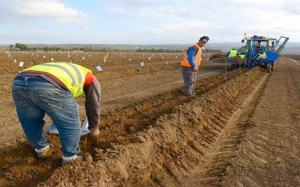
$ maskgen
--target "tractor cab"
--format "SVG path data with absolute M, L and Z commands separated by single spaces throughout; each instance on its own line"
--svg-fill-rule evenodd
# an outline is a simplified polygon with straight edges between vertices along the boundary
M 251 37 L 245 37 L 242 41 L 242 43 L 245 43 L 244 47 L 242 49 L 241 53 L 248 54 L 250 53 L 249 57 L 254 56 L 260 51 L 260 52 L 264 52 L 271 51 L 274 47 L 276 39 L 274 38 L 262 36 L 257 36 L 255 35 Z

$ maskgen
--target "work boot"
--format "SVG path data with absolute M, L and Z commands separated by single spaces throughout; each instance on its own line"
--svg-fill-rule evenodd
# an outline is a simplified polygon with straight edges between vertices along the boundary
M 192 92 L 194 93 L 189 94 L 185 94 L 186 96 L 191 97 L 196 97 L 196 93 Z
M 68 164 L 70 164 L 75 161 L 83 161 L 83 156 L 79 156 L 75 155 L 71 157 L 64 157 L 63 155 L 61 165 L 64 166 Z
M 46 146 L 40 149 L 35 149 L 36 154 L 37 152 L 37 157 L 40 158 L 41 158 L 45 157 L 48 152 L 50 148 L 50 147 L 51 146 L 47 145 Z

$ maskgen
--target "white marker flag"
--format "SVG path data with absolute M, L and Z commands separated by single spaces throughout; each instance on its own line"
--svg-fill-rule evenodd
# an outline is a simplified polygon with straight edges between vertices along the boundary
M 102 70 L 101 66 L 96 66 L 97 71 L 102 71 Z

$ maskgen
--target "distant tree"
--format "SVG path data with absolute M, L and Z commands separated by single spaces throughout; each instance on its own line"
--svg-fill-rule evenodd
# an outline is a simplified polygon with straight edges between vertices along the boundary
M 16 42 L 15 47 L 20 49 L 20 50 L 24 51 L 28 49 L 28 46 L 24 44 L 18 43 L 17 44 Z

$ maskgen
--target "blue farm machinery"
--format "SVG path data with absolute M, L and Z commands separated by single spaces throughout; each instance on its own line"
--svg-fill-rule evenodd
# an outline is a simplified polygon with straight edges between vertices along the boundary
M 289 39 L 288 37 L 282 36 L 278 39 L 270 37 L 262 36 L 257 36 L 255 35 L 247 38 L 246 33 L 243 39 L 242 38 L 242 43 L 245 43 L 243 47 L 237 49 L 239 56 L 241 59 L 240 63 L 242 66 L 251 68 L 256 66 L 260 66 L 264 68 L 268 73 L 275 69 L 275 64 L 281 52 L 284 48 Z M 236 60 L 234 61 L 230 61 L 230 60 L 225 63 L 235 64 L 238 65 Z

